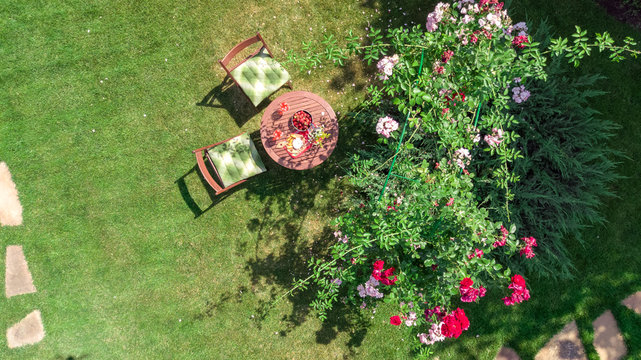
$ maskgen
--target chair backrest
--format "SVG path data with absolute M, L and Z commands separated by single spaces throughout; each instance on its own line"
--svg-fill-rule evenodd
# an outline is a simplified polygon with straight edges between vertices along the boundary
M 231 71 L 233 71 L 236 67 L 240 66 L 243 62 L 255 55 L 258 54 L 263 46 L 266 50 L 273 59 L 273 55 L 270 50 L 260 33 L 257 33 L 256 36 L 251 37 L 241 42 L 232 48 L 219 62 L 225 70 L 229 76 L 233 78 L 231 75 Z M 262 42 L 262 47 L 258 49 L 254 52 L 248 56 L 242 61 L 231 68 L 229 68 L 229 64 L 233 58 L 245 49 L 253 44 L 258 42 Z
M 258 32 L 256 35 L 241 42 L 232 48 L 219 62 L 227 74 L 242 91 L 244 95 L 252 104 L 256 110 L 259 104 L 283 86 L 287 84 L 291 88 L 290 74 L 274 59 L 273 54 L 260 34 Z M 261 45 L 255 50 L 247 48 L 257 43 Z M 235 64 L 231 63 L 233 59 Z M 241 61 L 237 60 L 242 57 Z

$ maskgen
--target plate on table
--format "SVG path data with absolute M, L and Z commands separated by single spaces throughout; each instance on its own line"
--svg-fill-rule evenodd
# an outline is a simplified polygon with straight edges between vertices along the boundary
M 287 139 L 286 143 L 285 148 L 289 155 L 295 158 L 299 156 L 307 150 L 311 145 L 307 140 L 306 136 L 297 133 L 295 134 L 291 134 Z

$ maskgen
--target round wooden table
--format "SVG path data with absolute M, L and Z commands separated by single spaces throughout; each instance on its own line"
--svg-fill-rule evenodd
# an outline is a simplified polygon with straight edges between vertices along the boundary
M 293 91 L 278 97 L 266 108 L 262 117 L 260 130 L 261 140 L 266 151 L 271 158 L 279 164 L 290 169 L 299 170 L 304 170 L 312 168 L 324 162 L 331 154 L 336 146 L 338 138 L 338 124 L 336 115 L 331 107 L 324 99 L 317 95 L 306 91 Z M 290 121 L 293 114 L 300 110 L 305 110 L 312 115 L 314 126 L 324 125 L 324 131 L 331 135 L 323 141 L 323 146 L 313 145 L 298 157 L 292 158 L 281 143 L 291 134 L 296 133 Z M 282 115 L 278 112 L 281 102 L 286 102 L 289 106 L 289 110 Z M 280 139 L 274 140 L 274 133 L 277 129 L 283 133 Z

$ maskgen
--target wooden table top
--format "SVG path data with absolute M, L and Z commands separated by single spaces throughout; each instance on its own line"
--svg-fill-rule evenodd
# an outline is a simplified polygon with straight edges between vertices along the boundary
M 304 170 L 312 168 L 324 162 L 331 154 L 336 146 L 338 138 L 338 124 L 336 115 L 331 107 L 324 99 L 317 95 L 306 91 L 292 91 L 278 97 L 266 108 L 262 117 L 260 130 L 261 140 L 266 151 L 271 158 L 279 164 L 290 169 L 299 170 Z M 313 123 L 317 126 L 324 125 L 324 131 L 331 135 L 323 141 L 323 146 L 313 145 L 299 157 L 292 158 L 281 143 L 291 134 L 296 132 L 292 125 L 290 120 L 293 114 L 300 110 L 306 110 L 312 115 Z M 286 102 L 289 106 L 289 110 L 282 115 L 278 112 L 281 102 Z M 279 140 L 272 140 L 275 130 L 279 130 L 283 133 Z

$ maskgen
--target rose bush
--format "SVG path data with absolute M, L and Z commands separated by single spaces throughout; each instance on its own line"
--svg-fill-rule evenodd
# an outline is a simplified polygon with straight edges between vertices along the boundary
M 391 325 L 413 327 L 417 342 L 427 345 L 450 338 L 457 338 L 471 325 L 464 311 L 456 304 L 478 302 L 492 287 L 505 296 L 504 305 L 515 305 L 531 297 L 523 276 L 512 273 L 505 260 L 513 257 L 528 261 L 535 256 L 536 238 L 520 232 L 510 219 L 510 203 L 514 197 L 511 186 L 520 179 L 513 171 L 515 161 L 522 157 L 521 150 L 513 145 L 518 137 L 512 127 L 518 122 L 509 110 L 527 103 L 530 96 L 528 82 L 547 79 L 545 55 L 564 55 L 575 65 L 596 46 L 601 51 L 610 50 L 612 60 L 619 61 L 625 52 L 638 54 L 631 39 L 618 48 L 607 33 L 599 34 L 593 44 L 578 27 L 572 45 L 564 38 L 553 40 L 548 50 L 543 48 L 528 35 L 528 26 L 523 22 L 513 23 L 502 3 L 495 0 L 462 0 L 451 4 L 441 2 L 427 17 L 425 30 L 419 27 L 393 29 L 384 37 L 378 29 L 371 29 L 366 45 L 351 35 L 345 48 L 339 48 L 331 35 L 324 43 L 326 59 L 341 64 L 349 54 L 359 54 L 370 63 L 377 62 L 379 83 L 368 88 L 369 98 L 354 116 L 379 134 L 378 144 L 370 151 L 352 156 L 350 178 L 357 191 L 348 201 L 348 211 L 335 220 L 337 242 L 331 247 L 332 260 L 310 259 L 313 275 L 296 283 L 295 288 L 306 287 L 311 280 L 319 286 L 317 298 L 312 304 L 323 320 L 338 297 L 363 309 L 375 307 L 378 301 L 398 303 L 401 314 L 389 314 Z M 302 58 L 291 53 L 290 59 L 305 69 L 319 64 L 321 57 L 311 44 L 305 44 L 308 53 Z M 495 187 L 502 194 L 489 204 L 474 191 L 478 183 Z M 487 208 L 498 204 L 503 209 L 498 217 Z M 479 169 L 474 161 L 483 157 L 483 168 Z M 426 356 L 430 351 L 423 346 L 421 353 Z

